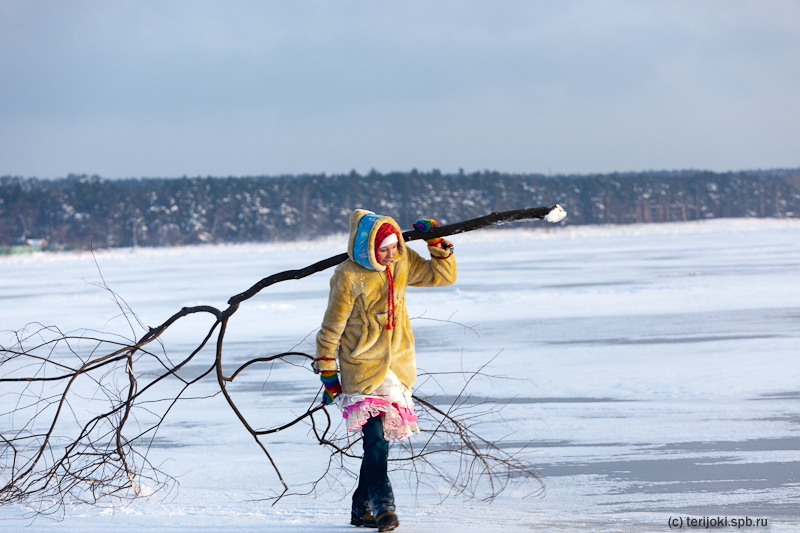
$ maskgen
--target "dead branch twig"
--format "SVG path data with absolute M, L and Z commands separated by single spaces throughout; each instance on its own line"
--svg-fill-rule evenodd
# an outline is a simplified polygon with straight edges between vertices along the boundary
M 135 499 L 170 486 L 174 481 L 147 458 L 165 418 L 179 401 L 189 398 L 186 391 L 212 373 L 229 407 L 269 461 L 283 490 L 272 500 L 276 503 L 291 490 L 262 438 L 305 422 L 318 443 L 331 449 L 327 470 L 307 487 L 311 492 L 334 470 L 334 466 L 349 472 L 345 459 L 359 457 L 351 450 L 357 440 L 336 432 L 329 413 L 314 400 L 305 411 L 287 423 L 267 429 L 256 429 L 243 414 L 226 386 L 256 363 L 291 363 L 289 358 L 314 359 L 306 353 L 293 351 L 247 361 L 227 376 L 223 371 L 224 341 L 228 323 L 241 304 L 276 282 L 303 278 L 341 263 L 348 254 L 340 254 L 297 270 L 290 270 L 269 276 L 229 299 L 225 310 L 203 305 L 183 308 L 156 327 L 147 329 L 136 341 L 127 342 L 97 334 L 64 334 L 56 328 L 41 326 L 31 333 L 24 330 L 14 332 L 11 346 L 0 346 L 0 383 L 4 384 L 3 395 L 16 395 L 13 409 L 2 414 L 0 442 L 0 504 L 24 503 L 32 506 L 34 516 L 62 513 L 66 505 L 77 502 L 97 505 L 109 499 Z M 478 485 L 486 478 L 490 488 L 487 498 L 493 498 L 515 479 L 538 479 L 531 467 L 475 432 L 468 421 L 494 410 L 468 409 L 460 394 L 448 409 L 439 408 L 426 398 L 415 397 L 428 438 L 421 447 L 405 443 L 395 461 L 419 479 L 425 476 L 447 481 L 455 494 L 477 495 Z M 161 336 L 178 321 L 194 315 L 210 315 L 212 323 L 200 342 L 180 361 L 172 364 L 162 344 L 160 356 L 150 345 L 159 346 Z M 556 206 L 503 212 L 433 229 L 429 232 L 408 231 L 403 234 L 405 241 L 443 237 L 516 220 L 545 218 Z M 187 379 L 180 372 L 208 346 L 214 337 L 214 358 L 197 377 Z M 109 292 L 133 333 L 143 324 L 121 297 L 112 291 L 103 280 L 98 286 Z M 443 454 L 461 458 L 455 474 L 428 458 Z M 137 371 L 148 358 L 160 369 L 158 373 Z M 96 388 L 87 395 L 85 386 Z M 325 423 L 316 421 L 321 412 Z M 161 412 L 154 408 L 164 403 Z

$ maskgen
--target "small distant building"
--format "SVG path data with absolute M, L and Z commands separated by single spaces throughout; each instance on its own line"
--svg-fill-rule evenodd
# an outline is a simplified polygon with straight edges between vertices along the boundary
M 45 251 L 48 244 L 47 240 L 43 238 L 36 238 L 32 239 L 19 239 L 19 244 L 10 246 L 0 246 L 0 255 L 16 254 L 20 254 Z
M 33 238 L 35 239 L 26 239 L 25 243 L 27 246 L 34 247 L 42 248 L 46 247 L 48 243 L 46 239 L 37 239 Z

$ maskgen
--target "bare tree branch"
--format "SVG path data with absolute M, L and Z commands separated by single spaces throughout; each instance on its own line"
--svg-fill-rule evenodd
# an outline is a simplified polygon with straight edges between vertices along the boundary
M 0 347 L 0 380 L 3 396 L 13 398 L 11 410 L 0 414 L 0 504 L 28 504 L 34 515 L 59 515 L 69 503 L 101 504 L 114 499 L 135 499 L 172 486 L 175 481 L 147 458 L 158 433 L 177 402 L 191 399 L 186 391 L 212 374 L 227 405 L 267 458 L 282 488 L 273 503 L 290 494 L 307 494 L 339 470 L 349 471 L 346 459 L 359 457 L 352 449 L 358 439 L 335 429 L 328 411 L 314 398 L 305 411 L 287 423 L 260 430 L 243 415 L 227 386 L 257 364 L 285 363 L 312 372 L 307 364 L 297 365 L 314 358 L 307 353 L 292 351 L 249 360 L 227 375 L 223 372 L 224 343 L 228 322 L 242 303 L 276 282 L 306 277 L 342 262 L 348 254 L 341 254 L 297 270 L 289 270 L 262 279 L 246 291 L 230 298 L 225 311 L 209 306 L 184 307 L 155 328 L 147 328 L 138 340 L 130 341 L 118 336 L 85 331 L 81 334 L 65 334 L 56 328 L 33 324 L 14 333 L 12 345 Z M 467 374 L 465 387 L 448 408 L 437 407 L 433 399 L 415 396 L 420 424 L 427 438 L 421 446 L 403 440 L 392 462 L 420 483 L 448 482 L 452 494 L 474 497 L 488 484 L 484 498 L 493 499 L 513 481 L 539 480 L 530 465 L 472 430 L 471 421 L 497 412 L 497 406 L 466 403 L 466 387 L 481 371 Z M 316 441 L 330 450 L 328 464 L 319 478 L 303 486 L 288 484 L 262 439 L 302 423 L 306 424 Z M 555 206 L 504 212 L 436 228 L 429 232 L 408 231 L 403 234 L 405 241 L 442 237 L 517 220 L 544 218 Z M 173 364 L 159 338 L 178 321 L 193 316 L 209 316 L 213 320 L 206 334 L 182 360 Z M 135 336 L 136 325 L 145 328 L 128 304 L 108 287 L 101 275 L 100 287 L 109 292 Z M 214 340 L 214 359 L 205 363 L 205 370 L 190 380 L 180 374 Z M 439 454 L 459 459 L 455 472 L 431 459 Z M 161 369 L 157 372 L 139 370 L 148 361 Z

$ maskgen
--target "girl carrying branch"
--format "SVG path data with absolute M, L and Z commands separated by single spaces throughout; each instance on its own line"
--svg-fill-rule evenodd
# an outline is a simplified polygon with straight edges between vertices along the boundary
M 358 483 L 352 499 L 351 526 L 377 527 L 380 532 L 393 530 L 399 525 L 387 465 L 390 440 L 406 438 L 419 432 L 411 394 L 417 375 L 413 334 L 405 304 L 407 286 L 440 286 L 453 284 L 456 279 L 456 266 L 452 243 L 440 238 L 427 241 L 431 259 L 426 260 L 405 245 L 399 225 L 392 218 L 357 209 L 350 217 L 349 258 L 337 267 L 332 277 L 328 306 L 316 342 L 315 372 L 319 373 L 324 386 L 323 403 L 329 404 L 336 400 L 346 419 L 348 430 L 362 432 L 363 456 Z M 426 231 L 438 224 L 434 221 L 422 219 L 413 224 L 417 230 Z

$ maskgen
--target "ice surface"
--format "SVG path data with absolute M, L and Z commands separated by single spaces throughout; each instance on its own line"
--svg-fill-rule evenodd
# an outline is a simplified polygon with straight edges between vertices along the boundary
M 522 498 L 537 487 L 517 487 L 490 503 L 449 499 L 439 503 L 447 487 L 417 487 L 411 476 L 396 474 L 394 480 L 402 531 L 434 532 L 449 531 L 455 518 L 464 531 L 663 531 L 670 517 L 707 516 L 769 518 L 769 531 L 793 531 L 800 522 L 800 436 L 800 224 L 793 220 L 741 220 L 607 227 L 549 227 L 538 230 L 489 230 L 457 236 L 459 279 L 453 287 L 409 290 L 408 303 L 416 335 L 421 377 L 417 392 L 445 406 L 466 384 L 454 370 L 483 368 L 484 376 L 469 383 L 470 401 L 505 405 L 501 416 L 475 420 L 475 428 L 502 441 L 508 451 L 530 442 L 526 457 L 538 467 L 547 491 L 540 497 Z M 156 326 L 183 306 L 208 305 L 224 308 L 226 300 L 269 274 L 306 265 L 344 251 L 345 237 L 310 243 L 102 251 L 95 255 L 63 253 L 0 258 L 0 330 L 19 330 L 34 321 L 68 331 L 89 328 L 135 339 L 142 327 L 127 321 L 104 284 L 118 294 L 146 326 Z M 272 506 L 262 500 L 279 489 L 266 460 L 219 396 L 177 404 L 150 457 L 181 482 L 175 493 L 112 508 L 69 507 L 62 523 L 39 519 L 23 531 L 228 531 L 291 532 L 346 530 L 350 479 L 327 486 L 315 496 L 291 496 Z M 226 354 L 231 364 L 292 348 L 309 352 L 326 304 L 329 271 L 272 286 L 242 305 L 230 324 Z M 309 372 L 273 370 L 267 389 L 262 367 L 231 389 L 249 416 L 271 426 L 304 409 L 319 387 Z M 327 457 L 304 428 L 266 441 L 289 483 L 309 481 Z M 174 358 L 193 344 L 209 320 L 197 318 L 176 327 L 164 342 Z M 25 509 L 0 507 L 0 530 L 24 530 L 16 519 Z M 200 373 L 213 355 L 209 353 L 186 373 Z M 1 395 L 0 409 L 10 410 L 9 395 Z M 212 379 L 200 390 L 214 392 Z

